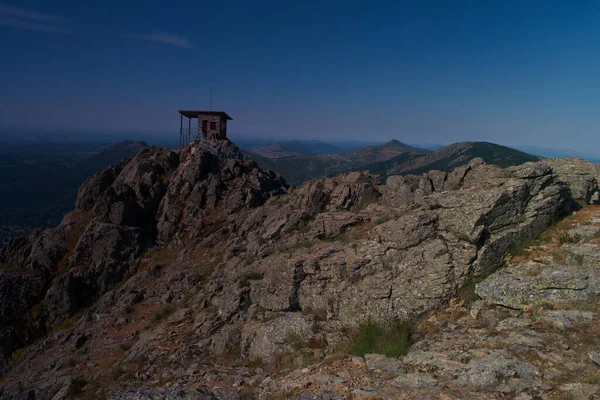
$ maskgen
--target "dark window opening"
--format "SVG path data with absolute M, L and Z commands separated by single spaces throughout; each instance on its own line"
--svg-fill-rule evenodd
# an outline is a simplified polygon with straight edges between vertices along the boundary
M 212 130 L 216 130 L 216 122 L 212 121 L 211 123 L 210 121 L 210 129 Z

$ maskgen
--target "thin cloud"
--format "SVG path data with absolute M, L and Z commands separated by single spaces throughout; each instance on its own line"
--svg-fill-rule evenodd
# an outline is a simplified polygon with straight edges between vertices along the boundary
M 125 36 L 134 39 L 150 41 L 171 45 L 182 48 L 196 50 L 195 46 L 185 37 L 159 31 L 148 33 L 127 35 Z
M 13 28 L 29 30 L 49 32 L 70 33 L 71 31 L 66 27 L 68 19 L 58 16 L 47 14 L 32 10 L 13 6 L 5 3 L 0 3 L 0 25 Z

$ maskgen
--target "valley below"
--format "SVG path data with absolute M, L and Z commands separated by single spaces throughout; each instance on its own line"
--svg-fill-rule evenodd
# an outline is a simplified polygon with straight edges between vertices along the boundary
M 4 244 L 11 238 L 26 236 L 37 228 L 57 227 L 65 214 L 72 210 L 79 186 L 91 175 L 102 170 L 111 164 L 118 164 L 123 158 L 135 156 L 147 144 L 143 142 L 126 141 L 111 145 L 105 143 L 85 142 L 48 142 L 38 141 L 26 142 L 14 141 L 5 143 L 0 140 L 0 243 Z

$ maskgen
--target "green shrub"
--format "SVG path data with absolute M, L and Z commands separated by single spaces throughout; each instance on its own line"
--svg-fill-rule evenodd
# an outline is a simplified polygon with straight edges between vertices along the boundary
M 397 357 L 406 354 L 409 347 L 410 332 L 411 332 L 410 324 L 406 321 L 400 320 L 395 320 L 387 322 L 379 322 L 369 319 L 359 325 L 352 339 L 350 353 L 361 357 L 369 353 L 381 354 L 390 357 Z
M 592 385 L 596 385 L 600 384 L 600 377 L 596 376 L 591 376 L 593 377 L 589 377 L 586 379 L 586 383 Z
M 572 235 L 567 232 L 561 232 L 558 236 L 558 240 L 561 245 L 567 243 L 577 243 L 581 240 L 581 236 L 578 234 Z

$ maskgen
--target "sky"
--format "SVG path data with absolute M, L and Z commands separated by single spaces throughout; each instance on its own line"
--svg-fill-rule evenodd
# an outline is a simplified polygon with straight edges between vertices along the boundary
M 600 1 L 391 1 L 190 1 L 55 1 L 0 0 L 0 126 L 4 131 L 69 132 L 91 136 L 103 132 L 145 135 L 179 135 L 179 109 L 209 109 L 212 88 L 214 110 L 224 110 L 235 119 L 228 124 L 230 138 L 250 138 L 384 141 L 394 138 L 409 143 L 449 143 L 476 139 L 514 146 L 530 145 L 600 152 Z

